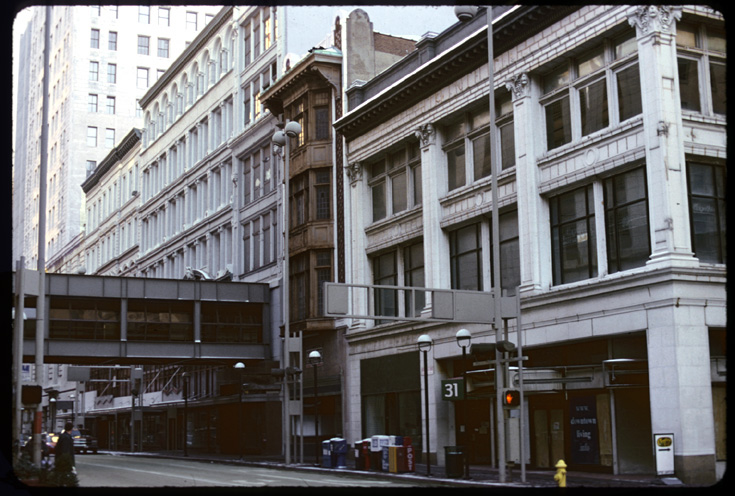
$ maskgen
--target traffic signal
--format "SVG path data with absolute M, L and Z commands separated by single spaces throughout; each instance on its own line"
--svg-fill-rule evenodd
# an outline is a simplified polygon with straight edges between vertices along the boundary
M 495 343 L 483 343 L 471 344 L 470 351 L 475 361 L 486 361 L 495 359 L 495 353 L 496 349 L 501 352 L 512 352 L 516 350 L 516 344 L 506 340 L 502 340 Z
M 520 406 L 520 390 L 508 389 L 503 392 L 503 405 L 509 407 L 516 407 Z

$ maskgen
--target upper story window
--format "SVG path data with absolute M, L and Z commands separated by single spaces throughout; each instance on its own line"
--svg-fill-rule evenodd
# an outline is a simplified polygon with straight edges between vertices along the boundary
M 110 30 L 108 37 L 108 49 L 114 51 L 118 50 L 117 49 L 117 32 L 111 31 Z
M 575 57 L 564 60 L 555 68 L 542 76 L 542 104 L 544 109 L 547 149 L 551 150 L 637 115 L 641 113 L 640 76 L 637 61 L 634 33 L 630 30 L 615 39 L 605 40 L 600 44 Z
M 418 141 L 413 141 L 387 154 L 368 166 L 368 185 L 371 189 L 372 203 L 372 221 L 375 222 L 413 207 L 420 204 L 422 199 L 420 151 Z
M 485 177 L 491 175 L 489 121 L 489 110 L 485 108 L 480 108 L 461 115 L 453 121 L 444 126 L 444 150 L 447 156 L 448 192 Z
M 99 48 L 100 34 L 100 30 L 98 29 L 91 29 L 90 46 L 91 48 L 95 48 L 95 49 Z
M 189 29 L 193 30 L 197 30 L 197 12 L 187 12 L 186 15 L 186 28 Z
M 726 263 L 726 168 L 720 163 L 687 162 L 687 179 L 692 245 L 695 256 L 703 262 L 714 263 Z
M 719 114 L 726 115 L 726 36 L 724 30 L 708 25 L 682 22 L 677 24 L 676 43 L 681 106 L 683 110 L 701 113 L 708 115 Z
M 169 57 L 169 48 L 170 40 L 161 38 L 159 38 L 158 41 L 157 53 L 158 57 L 167 58 Z
M 150 37 L 138 35 L 138 46 L 137 53 L 143 55 L 149 55 Z
M 149 24 L 150 22 L 150 6 L 139 6 L 138 21 L 140 23 Z
M 597 276 L 596 237 L 593 186 L 590 184 L 551 198 L 550 203 L 553 279 L 555 285 L 569 283 Z
M 158 7 L 158 21 L 159 25 L 164 26 L 170 26 L 170 8 L 166 7 Z
M 264 17 L 262 21 L 263 35 L 263 49 L 264 51 L 268 50 L 271 46 L 272 42 L 271 24 L 271 20 L 266 9 L 264 12 Z
M 95 61 L 90 61 L 89 70 L 89 80 L 92 81 L 98 81 L 99 73 L 99 63 Z

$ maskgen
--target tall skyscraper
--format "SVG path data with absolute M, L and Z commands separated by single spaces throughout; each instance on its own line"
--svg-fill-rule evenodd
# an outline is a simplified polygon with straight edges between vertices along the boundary
M 138 100 L 194 38 L 200 33 L 219 10 L 220 6 L 142 6 L 52 6 L 48 26 L 50 30 L 47 108 L 47 122 L 43 122 L 43 91 L 46 7 L 39 6 L 29 7 L 33 13 L 19 45 L 18 99 L 13 186 L 13 260 L 25 255 L 27 268 L 36 268 L 38 257 L 39 202 L 41 153 L 47 153 L 46 210 L 46 266 L 52 265 L 84 228 L 85 218 L 81 185 L 86 177 L 132 127 L 143 125 L 143 119 Z M 41 136 L 43 125 L 48 126 L 47 148 L 42 151 Z

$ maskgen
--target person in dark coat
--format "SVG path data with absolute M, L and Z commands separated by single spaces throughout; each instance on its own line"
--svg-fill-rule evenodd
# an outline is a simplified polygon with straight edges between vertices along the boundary
M 71 433 L 73 429 L 73 424 L 69 422 L 65 424 L 64 432 L 60 435 L 55 448 L 55 469 L 62 472 L 73 472 L 75 467 L 74 448 L 74 443 Z

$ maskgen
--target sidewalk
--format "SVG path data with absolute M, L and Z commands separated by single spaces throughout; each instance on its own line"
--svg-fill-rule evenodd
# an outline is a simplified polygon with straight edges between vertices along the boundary
M 238 455 L 226 454 L 206 453 L 190 450 L 186 458 L 182 451 L 131 452 L 113 451 L 107 453 L 122 456 L 156 457 L 193 460 L 238 465 L 259 466 L 308 471 L 337 471 L 363 475 L 367 474 L 406 479 L 417 478 L 434 481 L 442 485 L 465 486 L 472 487 L 494 485 L 522 488 L 535 487 L 559 487 L 554 478 L 555 470 L 526 470 L 526 482 L 521 482 L 521 470 L 519 465 L 510 470 L 506 470 L 506 481 L 501 485 L 497 469 L 484 465 L 470 465 L 470 479 L 446 477 L 446 467 L 432 465 L 428 476 L 426 464 L 416 463 L 416 471 L 408 473 L 397 473 L 355 470 L 353 460 L 347 461 L 347 468 L 324 468 L 316 466 L 314 457 L 304 457 L 304 463 L 293 462 L 287 465 L 282 456 L 245 455 L 241 460 Z M 664 478 L 651 475 L 626 474 L 620 475 L 572 471 L 567 473 L 567 487 L 626 488 L 685 487 L 679 480 L 673 477 Z

